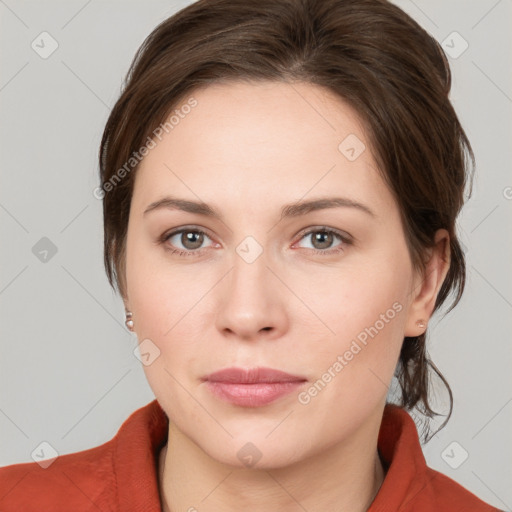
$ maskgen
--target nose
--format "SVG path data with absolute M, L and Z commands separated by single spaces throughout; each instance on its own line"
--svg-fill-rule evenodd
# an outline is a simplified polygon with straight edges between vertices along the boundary
M 287 328 L 287 317 L 284 305 L 290 300 L 285 297 L 286 289 L 276 276 L 274 269 L 269 268 L 265 252 L 254 261 L 248 263 L 236 253 L 233 262 L 233 267 L 217 288 L 217 295 L 216 306 L 218 310 L 216 317 L 217 328 L 223 335 L 248 341 L 260 339 L 274 339 L 280 337 Z

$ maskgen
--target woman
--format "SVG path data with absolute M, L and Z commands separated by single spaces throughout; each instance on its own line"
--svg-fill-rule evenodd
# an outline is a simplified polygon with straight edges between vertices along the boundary
M 110 283 L 119 290 L 126 308 L 126 326 L 138 335 L 141 362 L 156 400 L 132 414 L 109 443 L 42 463 L 20 464 L 0 469 L 0 510 L 80 510 L 165 511 L 270 510 L 411 511 L 496 510 L 454 481 L 426 466 L 411 412 L 416 407 L 433 417 L 428 395 L 429 367 L 437 371 L 426 355 L 426 331 L 430 317 L 454 291 L 456 305 L 464 289 L 465 263 L 455 226 L 468 176 L 467 157 L 474 154 L 449 100 L 450 69 L 439 45 L 402 10 L 384 0 L 210 0 L 194 3 L 159 25 L 142 45 L 129 72 L 127 83 L 107 122 L 100 150 L 101 186 L 94 192 L 104 200 L 105 266 Z M 385 402 L 394 375 L 402 389 L 401 406 Z

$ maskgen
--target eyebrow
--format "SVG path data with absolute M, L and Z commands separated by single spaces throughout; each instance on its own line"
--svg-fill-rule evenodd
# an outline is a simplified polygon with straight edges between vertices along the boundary
M 314 211 L 332 208 L 341 207 L 358 209 L 372 217 L 376 217 L 376 214 L 367 206 L 361 203 L 347 198 L 339 197 L 327 197 L 308 201 L 303 201 L 285 205 L 281 210 L 281 219 L 302 216 Z M 150 204 L 144 212 L 144 215 L 152 211 L 163 209 L 180 210 L 190 213 L 202 215 L 220 220 L 224 219 L 222 215 L 217 209 L 206 203 L 202 202 L 181 199 L 174 197 L 165 197 Z

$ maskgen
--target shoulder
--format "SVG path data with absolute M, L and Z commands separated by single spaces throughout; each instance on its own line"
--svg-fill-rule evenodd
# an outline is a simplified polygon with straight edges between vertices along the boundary
M 158 488 L 156 476 L 155 461 L 160 448 L 166 440 L 167 428 L 167 417 L 156 400 L 135 411 L 126 419 L 112 439 L 99 446 L 78 452 L 57 456 L 49 465 L 42 452 L 41 462 L 20 463 L 0 468 L 0 512 L 37 512 L 44 510 L 55 512 L 77 512 L 94 511 L 111 512 L 121 510 L 144 510 L 144 504 L 150 503 L 158 510 Z
M 454 480 L 444 474 L 427 466 L 425 477 L 423 481 L 423 488 L 418 490 L 418 495 L 411 498 L 412 510 L 416 510 L 420 512 L 428 510 L 434 510 L 437 512 L 465 512 L 469 510 L 473 512 L 497 512 L 500 510 L 483 501 L 477 496 Z
M 418 436 L 417 428 L 413 419 L 404 409 L 392 404 L 386 404 L 378 439 L 378 447 L 381 458 L 387 467 L 387 472 L 381 487 L 370 509 L 371 512 L 381 512 L 395 510 L 403 512 L 495 512 L 499 510 L 485 502 L 455 481 L 442 473 L 431 468 L 427 465 Z
M 47 467 L 42 463 L 33 462 L 16 464 L 0 468 L 0 510 L 7 512 L 22 510 L 28 512 L 34 510 L 87 510 L 98 507 L 103 511 L 116 510 L 115 503 L 116 482 L 113 467 L 113 456 L 116 437 L 100 446 L 74 453 L 59 456 Z

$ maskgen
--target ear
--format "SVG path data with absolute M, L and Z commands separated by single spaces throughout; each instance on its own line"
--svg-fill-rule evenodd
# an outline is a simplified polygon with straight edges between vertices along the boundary
M 116 269 L 117 286 L 120 297 L 123 301 L 125 310 L 130 311 L 128 295 L 126 283 L 126 268 L 125 264 L 126 252 L 126 244 L 122 245 L 122 250 Z M 117 239 L 112 242 L 112 254 L 116 254 Z
M 122 277 L 118 285 L 119 287 L 119 292 L 124 305 L 125 310 L 127 311 L 131 311 L 130 307 L 130 303 L 128 295 L 126 291 L 126 286 L 125 282 Z
M 428 260 L 426 264 L 424 273 L 417 273 L 414 281 L 413 288 L 411 292 L 413 299 L 410 305 L 404 333 L 405 337 L 415 337 L 421 335 L 425 330 L 428 322 L 433 312 L 438 293 L 449 269 L 450 263 L 450 239 L 449 234 L 446 229 L 441 229 L 436 232 L 434 240 L 434 245 L 427 253 Z M 420 326 L 416 323 L 421 320 L 424 322 L 424 326 Z

